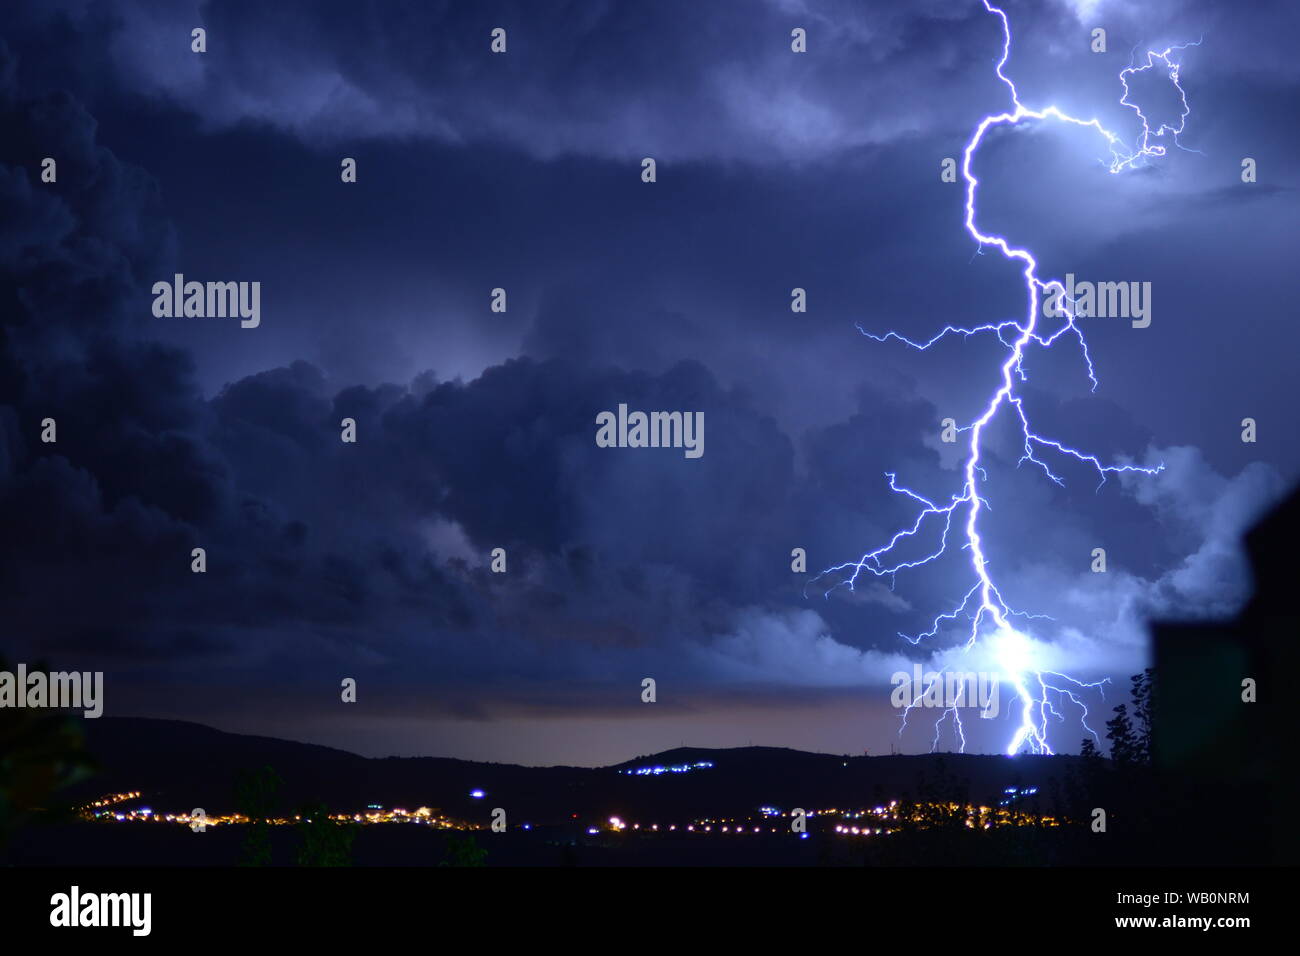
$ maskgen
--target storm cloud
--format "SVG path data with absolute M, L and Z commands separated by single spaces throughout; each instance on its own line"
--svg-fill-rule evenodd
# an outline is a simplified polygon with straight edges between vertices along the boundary
M 949 322 L 977 324 L 1021 315 L 1017 269 L 975 247 L 960 227 L 960 189 L 937 175 L 979 116 L 1007 105 L 993 71 L 1001 34 L 979 4 L 466 5 L 142 4 L 55 3 L 14 16 L 0 52 L 0 512 L 5 656 L 106 671 L 106 712 L 181 717 L 380 752 L 431 752 L 535 763 L 607 761 L 676 744 L 769 741 L 825 750 L 885 749 L 898 726 L 887 697 L 894 669 L 964 663 L 962 621 L 918 646 L 908 643 L 972 585 L 969 557 L 960 551 L 897 577 L 818 575 L 880 546 L 917 514 L 886 476 L 939 501 L 961 491 L 955 450 L 937 440 L 942 418 L 970 421 L 987 398 L 1000 350 L 993 338 L 954 339 L 924 353 L 864 337 L 857 327 L 927 337 Z M 991 144 L 981 173 L 989 223 L 1038 249 L 1048 270 L 1154 282 L 1151 329 L 1099 319 L 1086 330 L 1101 386 L 1094 393 L 1070 341 L 1029 358 L 1026 404 L 1043 431 L 1112 460 L 1166 465 L 1161 475 L 1111 477 L 1059 460 L 1060 487 L 1023 460 L 1015 424 L 989 432 L 987 552 L 1009 602 L 1043 618 L 1031 631 L 1045 661 L 1119 683 L 1144 663 L 1147 621 L 1229 614 L 1250 595 L 1238 537 L 1295 479 L 1294 326 L 1281 321 L 1294 296 L 1295 132 L 1276 120 L 1300 82 L 1279 32 L 1294 14 L 1280 4 L 1235 19 L 1200 4 L 1011 7 L 1025 40 L 1010 64 L 1023 90 L 1124 124 L 1115 77 L 1133 43 L 1206 36 L 1186 68 L 1196 148 L 1123 178 L 1104 172 L 1097 143 L 1053 128 L 1013 134 Z M 152 317 L 150 286 L 174 275 L 263 282 L 262 326 Z M 598 448 L 595 416 L 618 407 L 703 412 L 708 450 L 698 461 L 669 450 Z M 1082 39 L 1098 17 L 1110 25 L 1114 55 L 1094 57 Z M 1254 195 L 1237 178 L 1241 155 L 1258 155 L 1267 174 Z M 337 713 L 343 676 L 360 681 L 355 716 Z M 999 749 L 1003 727 L 973 728 L 972 747 Z M 647 675 L 660 686 L 653 718 L 638 697 Z M 339 183 L 340 157 L 358 156 L 358 183 Z M 509 54 L 488 52 L 491 27 L 508 28 Z M 641 156 L 661 159 L 657 183 L 639 182 Z M 790 54 L 792 27 L 807 27 L 810 53 Z M 1244 416 L 1260 420 L 1259 444 L 1239 441 Z M 209 53 L 190 53 L 190 29 L 207 28 Z M 58 182 L 40 182 L 43 157 L 58 157 Z M 793 287 L 808 289 L 809 312 L 790 312 Z M 508 313 L 488 310 L 496 286 L 509 290 Z M 1093 548 L 1108 550 L 1108 573 L 1089 571 Z M 190 573 L 193 548 L 207 550 L 207 573 Z M 492 549 L 506 549 L 508 573 L 490 571 Z M 793 548 L 807 551 L 808 572 L 791 571 Z M 340 441 L 343 418 L 356 421 L 357 443 Z M 44 419 L 57 421 L 57 443 L 41 441 Z M 903 743 L 926 750 L 929 726 Z

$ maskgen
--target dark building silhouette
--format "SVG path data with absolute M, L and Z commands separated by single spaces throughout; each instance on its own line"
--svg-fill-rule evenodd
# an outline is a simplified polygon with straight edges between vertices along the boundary
M 1255 583 L 1254 597 L 1235 620 L 1205 623 L 1162 623 L 1154 626 L 1154 658 L 1157 678 L 1153 719 L 1153 756 L 1156 766 L 1204 796 L 1207 825 L 1236 827 L 1245 838 L 1264 842 L 1259 859 L 1291 864 L 1297 861 L 1295 735 L 1300 729 L 1296 642 L 1300 639 L 1300 492 L 1299 488 L 1247 533 L 1245 541 Z M 1243 806 L 1217 806 L 1214 795 L 1227 792 L 1244 795 Z M 1243 703 L 1243 679 L 1255 680 L 1257 702 Z

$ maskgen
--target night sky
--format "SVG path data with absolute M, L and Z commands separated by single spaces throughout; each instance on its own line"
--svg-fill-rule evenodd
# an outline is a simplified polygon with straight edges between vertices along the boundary
M 381 755 L 429 754 L 534 764 L 602 764 L 677 746 L 777 745 L 847 753 L 929 750 L 932 717 L 898 737 L 889 674 L 952 659 L 956 631 L 914 648 L 897 635 L 921 631 L 969 588 L 969 560 L 958 551 L 918 571 L 830 591 L 813 576 L 885 542 L 916 513 L 884 475 L 944 501 L 960 487 L 959 447 L 939 442 L 939 420 L 976 417 L 995 385 L 1002 349 L 988 336 L 946 341 L 924 353 L 864 337 L 857 327 L 925 339 L 942 328 L 1022 317 L 1019 270 L 962 229 L 963 186 L 939 179 L 981 118 L 1011 105 L 995 73 L 1001 29 L 979 2 L 181 3 L 51 1 L 6 8 L 0 35 L 0 647 L 9 661 L 105 672 L 105 715 L 179 718 Z M 1300 477 L 1296 394 L 1300 7 L 1290 1 L 1009 3 L 1014 42 L 1007 68 L 1029 106 L 1057 105 L 1131 137 L 1137 129 L 1117 77 L 1133 53 L 1204 37 L 1180 56 L 1190 112 L 1180 150 L 1116 176 L 1104 169 L 1105 144 L 1089 131 L 1037 123 L 993 136 L 978 156 L 981 224 L 1033 249 L 1048 276 L 1153 283 L 1151 327 L 1112 318 L 1081 320 L 1101 386 L 1092 393 L 1076 344 L 1032 353 L 1022 392 L 1040 430 L 1110 460 L 1166 465 L 1161 475 L 1111 477 L 1058 461 L 1063 488 L 1020 458 L 1015 424 L 989 432 L 985 552 L 1008 602 L 1039 615 L 1028 630 L 1051 669 L 1116 682 L 1099 714 L 1147 661 L 1147 620 L 1227 616 L 1251 591 L 1238 536 Z M 705 412 L 705 451 L 597 448 L 595 415 L 618 407 Z M 151 286 L 180 272 L 189 280 L 261 282 L 261 320 L 154 317 Z M 1008 722 L 969 720 L 967 751 L 1000 751 Z M 1177 120 L 1168 82 L 1133 87 L 1156 120 Z M 1077 750 L 1084 730 L 1072 711 L 1050 731 L 1059 750 Z M 339 701 L 342 678 L 358 680 L 358 703 Z M 190 573 L 193 547 L 207 549 L 207 573 Z M 357 420 L 357 443 L 340 442 L 341 418 Z M 1088 49 L 1096 26 L 1107 29 L 1109 53 Z M 790 571 L 794 547 L 807 549 L 809 573 Z M 57 419 L 58 443 L 41 443 L 43 418 Z M 488 569 L 495 547 L 507 549 L 508 573 Z M 357 159 L 357 183 L 341 182 L 342 158 Z M 792 288 L 807 289 L 807 313 L 791 312 Z M 641 703 L 642 678 L 657 680 L 657 703 Z M 1258 182 L 1241 182 L 1242 158 L 1257 160 Z M 45 156 L 57 158 L 57 183 L 40 181 Z M 507 29 L 507 53 L 488 49 L 496 26 Z M 192 28 L 207 30 L 207 53 L 191 52 Z M 808 53 L 791 52 L 793 28 L 806 29 Z M 1089 570 L 1095 547 L 1107 549 L 1107 573 Z M 1244 417 L 1257 419 L 1258 442 L 1240 440 Z M 657 182 L 641 181 L 642 157 L 657 160 Z M 496 287 L 507 290 L 507 312 L 489 308 Z

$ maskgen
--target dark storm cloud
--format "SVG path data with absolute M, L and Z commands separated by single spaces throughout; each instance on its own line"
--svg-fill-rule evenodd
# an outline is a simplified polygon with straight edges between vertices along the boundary
M 546 159 L 568 153 L 627 159 L 651 154 L 672 160 L 732 160 L 761 163 L 801 160 L 936 129 L 961 129 L 979 97 L 996 93 L 996 82 L 969 84 L 968 77 L 995 56 L 1001 30 L 979 4 L 938 1 L 883 4 L 772 2 L 711 4 L 706 12 L 691 3 L 522 3 L 266 4 L 253 1 L 159 5 L 128 1 L 117 4 L 47 3 L 17 16 L 13 28 L 76 46 L 75 70 L 109 72 L 120 87 L 175 103 L 217 128 L 249 120 L 271 123 L 319 143 L 378 137 L 422 137 L 459 145 L 501 142 Z M 1096 105 L 1101 83 L 1114 83 L 1114 68 L 1088 51 L 1088 30 L 1105 25 L 1115 51 L 1212 37 L 1216 53 L 1205 67 L 1211 77 L 1234 73 L 1293 84 L 1297 74 L 1294 59 L 1257 38 L 1294 32 L 1297 14 L 1288 2 L 1254 3 L 1247 16 L 1218 3 L 1058 3 L 1009 5 L 1018 39 L 1013 66 L 1027 87 L 1055 100 L 1073 93 Z M 489 31 L 498 25 L 509 31 L 509 54 L 495 57 L 489 50 Z M 188 49 L 189 32 L 197 25 L 209 31 L 208 54 L 197 58 Z M 811 55 L 790 56 L 790 30 L 806 28 Z M 1055 80 L 1081 68 L 1092 74 L 1084 83 Z
M 111 9 L 71 2 L 28 16 L 38 30 L 70 20 L 80 30 L 101 32 L 118 82 L 147 95 L 166 97 L 220 127 L 249 119 L 271 123 L 315 141 L 377 137 L 427 137 L 460 145 L 501 141 L 545 159 L 572 152 L 627 159 L 651 153 L 667 159 L 797 159 L 891 138 L 932 122 L 935 114 L 956 118 L 957 104 L 925 95 L 928 82 L 949 79 L 984 53 L 961 39 L 960 25 L 975 18 L 974 10 L 939 1 L 866 10 L 855 3 L 837 3 L 810 10 L 779 3 L 711 5 L 706 12 L 689 3 L 497 4 L 407 3 L 370 7 L 344 3 L 302 5 L 231 3 L 166 6 L 125 3 Z M 790 32 L 801 25 L 819 56 L 790 57 Z M 208 29 L 208 55 L 197 59 L 188 51 L 188 35 L 195 25 Z M 492 56 L 488 33 L 499 25 L 509 33 L 509 55 Z M 891 110 L 863 110 L 864 101 L 893 103 Z M 928 49 L 921 59 L 910 54 L 919 43 Z
M 171 653 L 179 633 L 206 632 L 229 651 L 273 656 L 275 649 L 248 651 L 247 635 L 319 625 L 326 630 L 377 624 L 390 632 L 471 625 L 486 588 L 481 567 L 445 570 L 419 541 L 421 522 L 452 521 L 477 548 L 478 566 L 489 543 L 515 548 L 522 571 L 531 559 L 562 562 L 555 574 L 581 581 L 591 560 L 575 549 L 619 546 L 660 529 L 662 555 L 634 550 L 618 559 L 618 584 L 604 584 L 606 628 L 625 626 L 624 592 L 662 603 L 664 589 L 703 590 L 675 579 L 660 584 L 652 567 L 625 574 L 639 559 L 664 560 L 674 547 L 663 529 L 677 526 L 696 557 L 688 572 L 709 575 L 708 542 L 729 535 L 739 550 L 736 562 L 719 564 L 707 590 L 739 583 L 756 550 L 742 531 L 748 509 L 779 512 L 791 476 L 789 444 L 739 396 L 725 394 L 703 367 L 681 364 L 657 376 L 522 361 L 507 364 L 468 384 L 335 390 L 303 362 L 240 380 L 209 401 L 200 399 L 184 352 L 135 341 L 122 302 L 138 301 L 131 277 L 157 271 L 153 244 L 115 243 L 117 255 L 86 259 L 74 282 L 65 268 L 59 307 L 43 284 L 45 261 L 114 244 L 116 232 L 144 232 L 108 219 L 101 210 L 116 209 L 128 217 L 147 214 L 148 190 L 111 187 L 132 179 L 106 151 L 86 149 L 86 156 L 61 151 L 72 170 L 94 158 L 100 188 L 83 194 L 35 190 L 25 163 L 13 165 L 5 205 L 32 204 L 31 227 L 55 224 L 14 244 L 24 252 L 7 262 L 9 300 L 24 306 L 6 315 L 12 413 L 6 415 L 5 500 L 12 621 L 33 641 L 84 652 Z M 621 465 L 593 443 L 594 413 L 622 401 L 649 408 L 704 407 L 716 430 L 703 470 L 732 509 L 701 508 L 672 488 L 690 461 L 628 474 L 641 487 L 607 492 L 607 472 Z M 544 612 L 548 597 L 571 601 L 567 590 L 543 587 L 497 615 L 518 625 Z M 364 444 L 376 448 L 360 465 L 344 460 L 336 415 L 357 417 Z M 11 127 L 38 130 L 49 103 L 9 104 Z M 188 552 L 197 543 L 210 550 L 210 571 L 204 578 L 187 574 Z M 36 423 L 46 414 L 59 420 L 60 442 L 50 447 L 35 442 Z M 65 126 L 90 125 L 83 113 L 53 113 Z M 74 585 L 81 598 L 61 610 L 56 594 Z M 628 506 L 647 520 L 640 529 L 626 519 Z M 191 646 L 199 658 L 215 646 L 207 639 Z M 585 625 L 599 641 L 600 621 Z M 718 526 L 699 524 L 711 512 Z
M 857 687 L 876 702 L 890 672 L 914 659 L 953 662 L 958 633 L 914 649 L 896 635 L 921 631 L 970 586 L 962 552 L 896 579 L 865 576 L 854 592 L 812 575 L 879 546 L 916 514 L 883 474 L 942 502 L 961 488 L 953 449 L 934 440 L 941 417 L 968 421 L 986 399 L 995 340 L 952 341 L 923 354 L 861 337 L 853 324 L 927 337 L 946 322 L 977 323 L 1023 314 L 1016 269 L 974 249 L 960 227 L 959 187 L 938 183 L 938 158 L 957 152 L 974 118 L 1007 103 L 991 72 L 1000 34 L 978 5 L 615 5 L 564 7 L 370 6 L 69 4 L 28 9 L 6 26 L 34 52 L 0 57 L 5 135 L 0 151 L 0 489 L 0 586 L 11 646 L 101 664 L 135 713 L 260 714 L 300 737 L 344 674 L 361 678 L 374 721 L 469 719 L 518 734 L 530 718 L 625 719 L 644 675 L 661 679 L 674 717 L 754 703 L 790 705 Z M 987 222 L 1037 249 L 1051 271 L 1155 280 L 1159 310 L 1150 330 L 1097 322 L 1087 330 L 1102 386 L 1093 394 L 1072 344 L 1030 358 L 1027 403 L 1043 431 L 1102 455 L 1169 466 L 1159 479 L 1097 483 L 1095 473 L 1056 460 L 1065 488 L 1023 463 L 1014 427 L 989 433 L 989 557 L 1014 605 L 1057 618 L 1039 633 L 1043 653 L 1097 677 L 1140 667 L 1145 616 L 1223 613 L 1245 594 L 1235 538 L 1296 469 L 1295 450 L 1237 441 L 1237 421 L 1255 413 L 1271 436 L 1287 433 L 1294 331 L 1275 320 L 1292 293 L 1285 238 L 1294 232 L 1295 184 L 1226 193 L 1244 148 L 1268 158 L 1270 176 L 1293 177 L 1293 132 L 1264 120 L 1296 95 L 1289 60 L 1245 55 L 1245 41 L 1291 14 L 1266 7 L 1251 30 L 1206 6 L 1150 14 L 1102 5 L 1115 44 L 1214 29 L 1188 74 L 1205 149 L 1124 179 L 1097 168 L 1097 143 L 1049 129 L 1000 138 L 981 165 Z M 1050 5 L 1013 12 L 1027 40 L 1011 62 L 1028 100 L 1062 95 L 1121 122 L 1115 64 L 1073 45 L 1092 18 Z M 256 332 L 151 319 L 147 288 L 176 269 L 197 277 L 262 279 L 269 317 Z M 618 406 L 704 411 L 706 454 L 597 448 L 594 415 Z M 355 192 L 339 194 L 338 157 L 357 153 L 363 166 Z M 635 160 L 650 153 L 666 160 L 653 188 L 637 181 Z M 789 54 L 790 26 L 807 25 L 814 57 Z M 487 30 L 510 29 L 509 57 L 490 60 Z M 487 290 L 508 287 L 510 313 L 487 313 Z M 206 59 L 188 53 L 189 28 L 208 27 Z M 37 181 L 44 155 L 59 155 L 58 185 Z M 1113 556 L 1108 576 L 1087 571 L 1095 546 Z M 492 547 L 508 549 L 509 575 L 486 570 Z M 809 289 L 810 313 L 789 312 L 791 287 Z M 43 417 L 59 420 L 58 445 L 38 441 Z M 808 549 L 809 575 L 789 571 L 794 546 Z M 341 418 L 358 421 L 358 445 L 338 441 Z M 208 549 L 207 575 L 189 573 L 194 546 Z

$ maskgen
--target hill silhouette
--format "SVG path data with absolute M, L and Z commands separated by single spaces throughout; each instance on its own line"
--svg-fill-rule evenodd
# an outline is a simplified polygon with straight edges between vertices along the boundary
M 1008 786 L 1046 788 L 1050 778 L 1061 779 L 1079 758 L 948 754 L 850 757 L 770 747 L 721 749 L 681 748 L 637 757 L 606 768 L 532 767 L 432 757 L 368 758 L 332 748 L 265 737 L 226 733 L 200 724 L 139 718 L 104 718 L 85 722 L 88 747 L 104 769 L 67 792 L 70 799 L 91 798 L 105 793 L 139 790 L 159 808 L 180 809 L 202 806 L 211 814 L 234 806 L 233 782 L 239 771 L 269 765 L 283 778 L 286 807 L 314 798 L 340 810 L 359 810 L 370 804 L 411 809 L 430 805 L 458 818 L 487 820 L 493 807 L 507 806 L 512 819 L 551 823 L 616 814 L 646 820 L 736 812 L 766 805 L 788 808 L 862 807 L 916 793 L 925 783 L 943 777 L 978 802 L 993 803 Z M 639 767 L 712 764 L 681 773 L 634 774 Z

